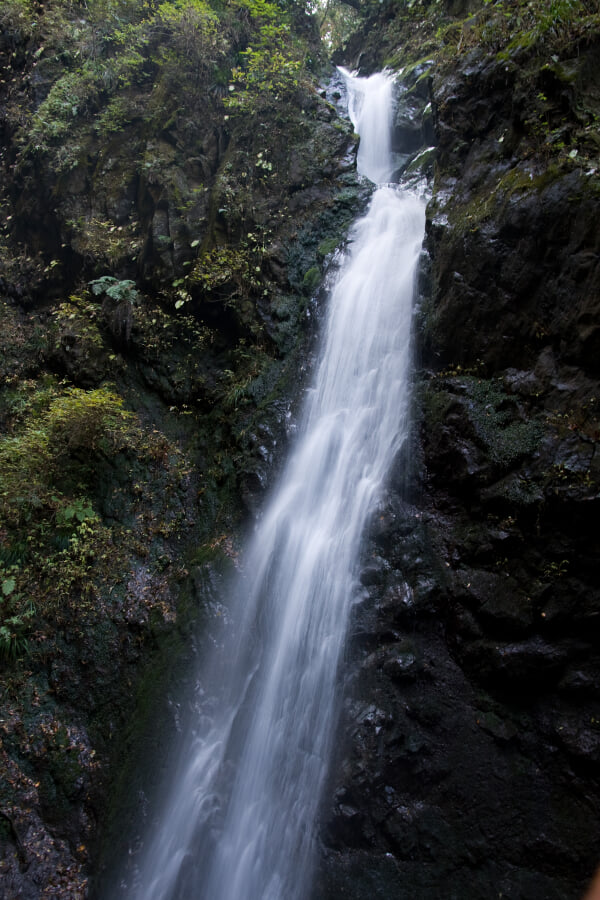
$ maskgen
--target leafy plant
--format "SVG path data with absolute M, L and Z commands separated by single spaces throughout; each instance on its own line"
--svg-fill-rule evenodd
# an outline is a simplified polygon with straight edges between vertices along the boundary
M 34 149 L 45 150 L 50 142 L 63 139 L 70 129 L 74 119 L 79 115 L 85 113 L 97 100 L 102 78 L 101 71 L 96 67 L 88 66 L 75 71 L 66 73 L 53 84 L 47 97 L 43 100 L 33 118 L 29 138 Z
M 161 31 L 168 40 L 161 48 L 160 53 L 163 66 L 167 67 L 171 78 L 181 78 L 182 72 L 187 73 L 194 85 L 198 85 L 202 79 L 211 74 L 225 53 L 226 48 L 218 16 L 204 0 L 186 0 L 180 3 L 164 2 L 158 8 L 153 32 Z
M 79 498 L 71 501 L 68 505 L 58 509 L 56 515 L 56 523 L 59 529 L 70 531 L 77 527 L 84 522 L 98 521 L 98 518 L 93 509 L 90 502 L 87 498 Z
M 232 82 L 229 86 L 230 94 L 224 101 L 227 108 L 233 112 L 254 114 L 269 107 L 275 102 L 293 99 L 300 82 L 300 75 L 304 60 L 304 48 L 301 43 L 293 39 L 287 17 L 280 7 L 269 0 L 235 0 L 235 6 L 248 14 L 259 27 L 255 29 L 249 45 L 239 54 L 240 64 L 232 69 Z
M 292 99 L 299 85 L 302 61 L 287 44 L 285 26 L 264 26 L 261 30 L 261 44 L 257 47 L 250 47 L 241 53 L 242 65 L 234 68 L 232 73 L 234 90 L 224 101 L 228 109 L 234 112 L 245 112 L 254 115 L 270 107 L 273 102 Z
M 119 280 L 112 276 L 102 276 L 101 278 L 93 280 L 89 284 L 95 296 L 104 296 L 102 307 L 103 316 L 112 334 L 117 340 L 125 343 L 129 341 L 133 324 L 133 311 L 138 302 L 140 296 L 132 280 Z
M 16 589 L 19 570 L 14 564 L 7 569 L 0 568 L 0 661 L 14 661 L 21 655 L 28 651 L 28 641 L 26 635 L 34 613 L 34 609 L 31 603 L 22 602 L 22 596 Z
M 261 347 L 253 345 L 248 347 L 244 339 L 242 339 L 232 355 L 232 361 L 235 369 L 224 369 L 222 383 L 222 396 L 223 404 L 226 409 L 236 409 L 240 406 L 246 404 L 252 395 L 252 387 L 268 366 L 270 359 Z
M 139 294 L 135 286 L 135 282 L 131 280 L 120 280 L 112 276 L 103 276 L 88 283 L 92 290 L 92 292 L 95 296 L 105 295 L 119 302 L 124 301 L 135 305 L 139 298 Z
M 0 9 L 0 24 L 4 32 L 9 36 L 17 31 L 22 33 L 23 36 L 30 36 L 35 29 L 35 18 L 30 0 L 5 0 Z

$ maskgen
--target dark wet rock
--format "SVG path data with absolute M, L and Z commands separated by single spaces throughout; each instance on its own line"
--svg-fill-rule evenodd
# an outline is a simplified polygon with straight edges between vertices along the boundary
M 580 715 L 572 715 L 567 719 L 559 718 L 555 724 L 556 733 L 560 743 L 564 746 L 568 753 L 578 760 L 587 762 L 591 764 L 598 764 L 600 760 L 600 721 L 594 716 L 584 718 Z
M 427 263 L 417 309 L 419 358 L 423 367 L 419 387 L 421 494 L 412 510 L 388 497 L 371 525 L 364 566 L 374 550 L 391 564 L 387 573 L 366 583 L 369 599 L 355 609 L 358 622 L 368 617 L 369 644 L 355 646 L 357 672 L 348 689 L 383 712 L 379 734 L 346 716 L 330 793 L 347 790 L 362 818 L 345 846 L 326 840 L 315 899 L 372 896 L 405 898 L 510 896 L 545 899 L 581 896 L 598 860 L 592 836 L 598 830 L 598 627 L 597 528 L 598 356 L 596 352 L 600 266 L 598 153 L 581 134 L 580 108 L 599 114 L 597 84 L 590 74 L 599 57 L 597 27 L 584 45 L 563 47 L 546 60 L 521 47 L 504 58 L 469 37 L 488 13 L 475 3 L 445 4 L 456 15 L 476 14 L 457 24 L 455 55 L 428 65 L 419 88 L 432 105 L 436 150 L 432 197 L 427 214 Z M 405 120 L 411 99 L 397 114 L 397 133 L 410 143 L 428 126 Z M 379 52 L 368 36 L 360 64 L 374 69 Z M 347 59 L 356 65 L 361 47 L 350 42 Z M 534 133 L 542 114 L 548 134 Z M 403 495 L 399 476 L 391 486 Z
M 482 729 L 490 734 L 499 741 L 508 741 L 513 739 L 518 733 L 518 727 L 511 721 L 500 717 L 491 711 L 478 713 L 477 723 Z
M 381 557 L 373 555 L 368 561 L 361 571 L 361 583 L 366 586 L 370 586 L 378 584 L 382 584 L 385 580 L 386 572 L 389 568 L 389 563 Z
M 495 686 L 514 688 L 518 686 L 523 693 L 534 692 L 542 689 L 546 690 L 556 684 L 562 673 L 570 651 L 569 647 L 548 643 L 537 637 L 519 643 L 499 643 L 486 640 L 464 642 L 457 636 L 460 643 L 457 653 L 467 667 L 476 673 L 483 682 Z
M 453 575 L 452 594 L 460 604 L 470 608 L 487 632 L 503 634 L 525 634 L 534 623 L 534 609 L 532 599 L 523 594 L 516 580 L 507 573 L 495 573 L 484 570 L 468 569 L 458 569 Z M 503 549 L 507 549 L 504 544 L 509 539 L 507 533 L 503 540 Z
M 386 651 L 386 657 L 382 667 L 384 672 L 394 681 L 412 680 L 418 677 L 423 670 L 423 664 L 420 664 L 415 655 L 401 645 L 396 650 L 393 646 Z
M 560 689 L 568 694 L 599 697 L 600 695 L 600 661 L 597 659 L 584 659 L 579 664 L 575 662 L 568 667 L 559 685 Z M 592 648 L 588 648 L 588 652 L 585 656 L 593 654 Z

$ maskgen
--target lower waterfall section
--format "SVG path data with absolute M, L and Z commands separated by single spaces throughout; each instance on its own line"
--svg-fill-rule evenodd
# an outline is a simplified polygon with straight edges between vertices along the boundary
M 361 537 L 391 465 L 407 434 L 411 319 L 415 274 L 424 232 L 424 203 L 420 198 L 389 184 L 378 187 L 366 214 L 352 229 L 349 250 L 331 295 L 320 364 L 306 403 L 299 440 L 249 548 L 231 606 L 231 623 L 200 676 L 211 703 L 186 734 L 179 767 L 154 837 L 149 836 L 139 871 L 126 895 L 140 900 L 303 900 L 310 888 L 315 822 L 333 738 L 338 697 L 336 683 L 352 604 L 356 600 L 357 572 Z M 361 136 L 370 160 L 369 142 L 378 143 L 379 117 L 364 114 L 370 96 L 381 105 L 380 87 L 385 88 L 387 117 L 391 94 L 388 78 L 378 76 L 376 91 L 364 90 L 370 79 L 354 79 L 362 88 L 363 121 L 376 123 Z M 390 169 L 380 158 L 375 165 L 377 173 Z

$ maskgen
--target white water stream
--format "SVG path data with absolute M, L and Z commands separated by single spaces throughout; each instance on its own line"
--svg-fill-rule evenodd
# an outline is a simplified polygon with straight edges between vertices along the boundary
M 200 676 L 208 691 L 218 696 L 209 715 L 191 727 L 155 839 L 150 837 L 140 870 L 127 896 L 139 900 L 294 900 L 305 898 L 310 889 L 315 823 L 336 720 L 338 670 L 356 590 L 361 536 L 407 429 L 411 312 L 415 273 L 424 231 L 424 201 L 391 185 L 377 188 L 366 215 L 353 227 L 349 249 L 329 301 L 328 321 L 318 371 L 307 400 L 299 440 L 244 559 L 244 570 L 230 614 L 235 623 Z M 391 177 L 390 126 L 393 82 L 384 74 L 361 80 L 346 74 L 350 114 L 361 137 L 359 168 L 368 178 L 379 183 Z

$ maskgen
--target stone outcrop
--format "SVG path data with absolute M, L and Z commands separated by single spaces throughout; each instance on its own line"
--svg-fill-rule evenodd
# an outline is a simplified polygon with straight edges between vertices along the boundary
M 365 556 L 362 597 L 352 638 L 356 667 L 347 687 L 343 717 L 346 745 L 338 760 L 323 821 L 324 857 L 315 897 L 479 897 L 579 898 L 597 863 L 600 742 L 598 533 L 598 372 L 600 163 L 594 125 L 599 114 L 597 64 L 600 41 L 596 25 L 526 47 L 507 35 L 491 45 L 484 36 L 495 20 L 481 10 L 478 17 L 446 26 L 446 46 L 431 55 L 426 78 L 434 121 L 436 151 L 417 324 L 416 434 L 405 460 L 416 476 L 412 489 L 397 477 L 375 521 Z M 361 59 L 375 67 L 382 63 L 372 42 Z

